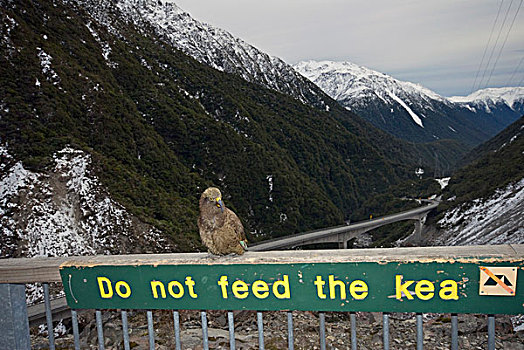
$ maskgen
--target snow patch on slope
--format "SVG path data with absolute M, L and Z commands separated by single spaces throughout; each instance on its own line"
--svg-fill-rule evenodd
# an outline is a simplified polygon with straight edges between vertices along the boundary
M 450 177 L 444 177 L 446 178 L 435 179 L 439 184 L 442 190 L 447 187 L 449 183 Z
M 64 256 L 102 254 L 113 254 L 148 250 L 157 251 L 169 250 L 170 246 L 161 236 L 159 231 L 152 227 L 144 224 L 127 212 L 125 208 L 110 198 L 98 179 L 91 170 L 91 156 L 85 152 L 67 147 L 53 155 L 53 168 L 49 171 L 40 173 L 27 170 L 20 161 L 16 161 L 7 151 L 7 147 L 0 145 L 1 164 L 0 171 L 0 256 L 5 257 Z
M 518 182 L 507 186 L 506 188 L 497 190 L 491 197 L 485 200 L 476 199 L 451 210 L 438 223 L 443 229 L 444 233 L 436 239 L 437 245 L 463 245 L 504 244 L 524 244 L 524 178 Z
M 58 85 L 60 82 L 60 78 L 58 74 L 56 73 L 52 67 L 52 60 L 53 60 L 52 56 L 46 53 L 42 48 L 38 47 L 37 48 L 37 55 L 40 61 L 42 72 L 43 75 L 47 77 L 45 78 L 54 85 Z
M 413 120 L 416 124 L 423 128 L 424 127 L 422 121 L 418 115 L 412 111 L 410 107 L 396 95 L 387 89 L 386 88 L 386 93 L 394 100 L 402 106 L 409 114 Z

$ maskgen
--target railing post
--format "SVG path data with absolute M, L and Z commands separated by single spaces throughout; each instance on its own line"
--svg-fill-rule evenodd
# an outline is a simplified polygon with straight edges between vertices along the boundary
M 46 314 L 46 318 L 48 333 L 49 345 L 49 349 L 51 350 L 55 350 L 54 325 L 53 327 L 52 313 L 50 301 L 50 297 L 49 284 L 47 283 L 43 283 L 44 298 Z
M 424 338 L 423 333 L 423 317 L 422 313 L 417 313 L 416 315 L 417 341 L 417 350 L 423 350 L 423 342 Z
M 293 350 L 294 348 L 294 342 L 293 323 L 293 316 L 292 311 L 288 311 L 290 312 L 287 312 L 288 326 L 288 350 Z
M 264 343 L 263 324 L 263 316 L 262 312 L 257 312 L 257 318 L 258 332 L 259 350 L 264 350 L 265 348 Z
M 102 312 L 99 310 L 95 310 L 95 314 L 97 330 L 98 340 L 98 349 L 101 350 L 105 350 L 105 343 L 103 331 Z
M 25 294 L 25 285 L 9 284 L 0 284 L 0 349 L 27 350 L 31 348 L 30 343 L 29 326 Z
M 384 312 L 383 315 L 383 346 L 384 350 L 388 350 L 390 349 L 389 336 L 389 313 Z
M 326 350 L 326 342 L 325 323 L 325 313 L 321 312 L 319 314 L 320 332 L 319 330 L 320 344 L 320 349 L 322 350 Z
M 203 349 L 205 350 L 209 350 L 208 335 L 207 315 L 206 311 L 201 311 L 202 332 L 203 340 Z
M 180 329 L 180 319 L 179 312 L 177 311 L 173 311 L 174 324 L 175 338 L 175 350 L 181 350 L 181 346 Z
M 457 314 L 452 314 L 451 317 L 451 350 L 458 350 L 458 318 Z
M 122 323 L 123 340 L 124 344 L 124 350 L 130 350 L 129 332 L 128 325 L 127 311 L 123 310 L 121 311 Z
M 151 310 L 148 310 L 147 312 L 148 328 L 149 340 L 149 344 L 150 350 L 155 350 L 155 340 L 154 329 L 153 314 Z
M 80 350 L 79 327 L 78 329 L 78 315 L 76 310 L 71 310 L 72 321 L 72 325 L 74 340 L 74 344 L 75 350 Z M 128 350 L 130 349 L 125 349 Z
M 351 312 L 350 314 L 351 332 L 351 350 L 357 350 L 357 346 L 356 327 L 356 316 L 355 312 Z
M 229 332 L 230 344 L 230 348 L 231 350 L 235 350 L 236 347 L 235 342 L 234 322 L 234 316 L 233 312 L 229 311 L 228 314 L 228 324 Z
M 495 316 L 490 314 L 489 316 L 488 314 L 488 350 L 495 350 Z

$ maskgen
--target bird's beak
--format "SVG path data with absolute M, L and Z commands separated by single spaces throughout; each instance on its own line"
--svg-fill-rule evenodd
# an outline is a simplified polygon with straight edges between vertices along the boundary
M 224 210 L 224 206 L 222 201 L 221 198 L 217 198 L 216 200 L 217 204 L 217 208 L 218 206 L 221 210 L 222 213 Z

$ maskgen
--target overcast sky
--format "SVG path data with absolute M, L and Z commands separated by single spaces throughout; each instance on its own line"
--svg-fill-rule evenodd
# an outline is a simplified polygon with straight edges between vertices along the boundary
M 501 8 L 496 25 L 475 86 L 486 87 L 514 86 L 521 85 L 524 78 L 524 7 L 520 8 L 523 0 L 503 0 L 488 0 L 330 0 L 174 0 L 177 4 L 198 20 L 223 28 L 258 48 L 291 64 L 304 60 L 322 60 L 349 61 L 393 76 L 398 79 L 418 83 L 444 96 L 466 95 L 471 92 L 497 14 Z M 491 75 L 493 65 L 499 56 L 499 49 L 505 44 L 495 69 Z M 491 56 L 490 65 L 484 74 L 485 66 Z M 490 51 L 499 38 L 495 51 Z M 508 31 L 513 22 L 512 31 Z

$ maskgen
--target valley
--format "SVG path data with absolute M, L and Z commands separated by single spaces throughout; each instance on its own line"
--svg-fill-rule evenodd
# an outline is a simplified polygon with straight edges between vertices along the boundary
M 22 2 L 16 5 L 3 1 L 0 141 L 2 146 L 1 179 L 4 188 L 0 203 L 2 212 L 2 255 L 89 254 L 115 250 L 116 242 L 132 242 L 129 237 L 162 236 L 161 244 L 153 242 L 139 245 L 144 251 L 197 251 L 202 249 L 196 229 L 197 199 L 202 189 L 213 184 L 223 189 L 228 204 L 239 213 L 252 243 L 410 209 L 413 204 L 401 199 L 405 197 L 424 198 L 441 193 L 433 178 L 448 176 L 470 160 L 464 154 L 491 138 L 517 119 L 522 112 L 521 88 L 480 91 L 468 97 L 446 98 L 419 86 L 349 63 L 303 61 L 293 67 L 227 32 L 199 21 L 172 2 L 117 1 L 101 6 L 87 0 L 58 3 Z M 410 225 L 373 233 L 375 245 L 393 244 L 412 230 Z M 78 237 L 81 247 L 59 249 L 48 246 L 50 232 L 61 232 L 60 238 Z M 126 225 L 97 225 L 107 213 L 121 212 Z M 132 252 L 136 243 L 117 244 L 125 252 Z M 33 227 L 43 227 L 41 234 L 35 234 Z

